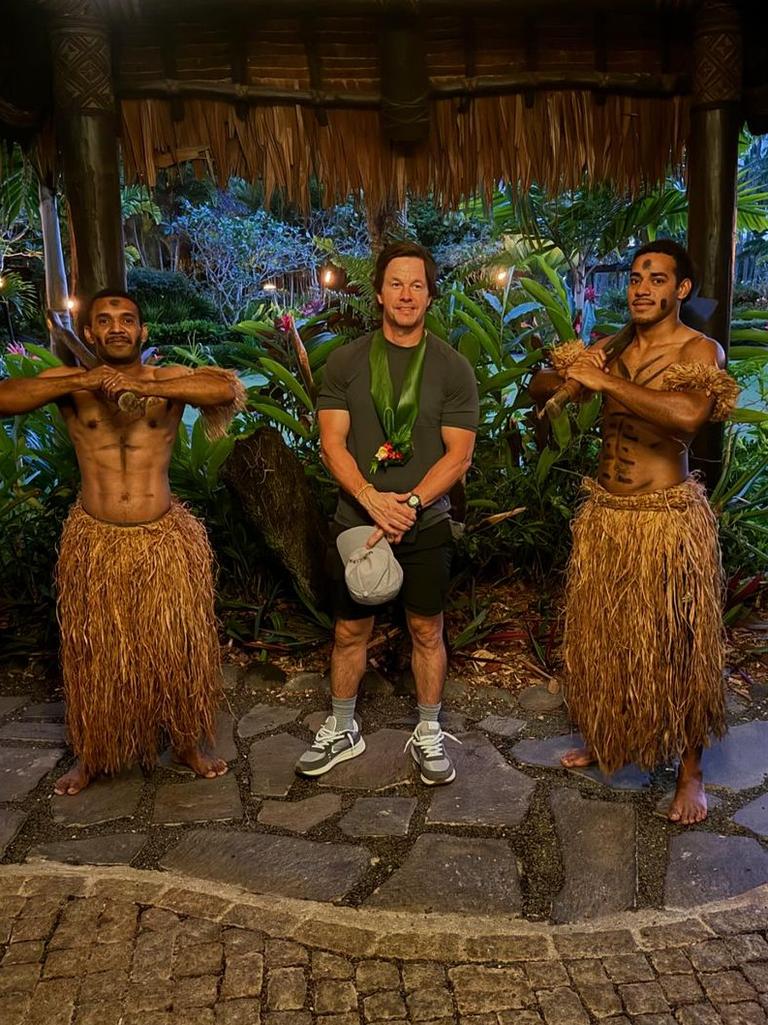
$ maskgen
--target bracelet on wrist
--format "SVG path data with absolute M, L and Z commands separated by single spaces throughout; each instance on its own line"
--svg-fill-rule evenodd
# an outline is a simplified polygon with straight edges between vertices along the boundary
M 366 490 L 373 488 L 373 484 L 369 482 L 365 482 L 367 483 L 362 487 L 359 490 L 354 496 L 355 500 L 359 502 Z

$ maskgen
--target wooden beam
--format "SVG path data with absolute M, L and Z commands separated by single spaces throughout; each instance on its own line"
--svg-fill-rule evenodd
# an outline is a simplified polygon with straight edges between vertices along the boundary
M 691 86 L 689 75 L 682 73 L 666 74 L 618 72 L 521 72 L 501 76 L 482 76 L 450 82 L 433 83 L 429 89 L 429 99 L 439 99 L 516 94 L 534 91 L 582 90 L 608 94 L 660 98 L 689 94 Z M 245 102 L 251 105 L 291 105 L 345 109 L 379 109 L 383 98 L 379 92 L 357 92 L 298 90 L 260 86 L 248 86 L 217 81 L 160 79 L 137 83 L 123 79 L 116 82 L 116 94 L 119 99 L 153 99 L 172 100 L 179 97 L 235 103 Z
M 125 288 L 125 278 L 115 108 L 112 86 L 109 38 L 104 25 L 90 15 L 87 0 L 66 6 L 62 5 L 60 15 L 51 24 L 51 42 L 53 53 L 57 140 L 62 156 L 66 198 L 69 208 L 76 279 L 72 290 L 84 298 L 105 287 Z
M 738 142 L 741 124 L 742 44 L 739 11 L 727 0 L 705 0 L 697 18 L 694 47 L 694 99 L 691 114 L 691 133 L 688 152 L 689 180 L 688 247 L 697 272 L 701 296 L 717 300 L 717 308 L 700 329 L 719 342 L 728 353 L 734 263 Z M 703 471 L 711 489 L 719 478 L 722 462 L 722 425 L 710 424 L 701 433 L 692 446 L 696 468 Z

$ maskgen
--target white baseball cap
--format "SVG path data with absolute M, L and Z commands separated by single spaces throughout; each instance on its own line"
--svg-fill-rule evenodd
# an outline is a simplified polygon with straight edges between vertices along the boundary
M 389 543 L 383 537 L 371 548 L 367 547 L 367 541 L 376 528 L 370 524 L 348 529 L 339 535 L 336 542 L 338 550 L 345 567 L 345 582 L 351 596 L 358 604 L 377 605 L 390 601 L 399 593 L 403 580 L 402 568 L 395 558 Z

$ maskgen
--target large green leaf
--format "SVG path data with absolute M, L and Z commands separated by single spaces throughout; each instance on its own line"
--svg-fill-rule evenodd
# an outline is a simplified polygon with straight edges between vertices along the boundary
M 520 278 L 520 285 L 544 307 L 549 316 L 555 331 L 561 341 L 569 340 L 574 338 L 574 332 L 570 317 L 560 306 L 553 295 L 544 286 L 530 278 Z
M 305 426 L 292 416 L 280 408 L 276 406 L 260 400 L 249 401 L 249 409 L 275 421 L 295 434 L 304 440 L 308 440 L 311 435 Z
M 262 357 L 259 361 L 262 367 L 288 389 L 309 412 L 314 412 L 314 405 L 302 386 L 288 369 L 270 358 Z

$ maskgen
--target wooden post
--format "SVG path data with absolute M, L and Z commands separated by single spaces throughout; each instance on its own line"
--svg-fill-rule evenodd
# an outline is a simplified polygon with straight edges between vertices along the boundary
M 52 187 L 40 180 L 39 185 L 39 207 L 43 244 L 45 275 L 46 307 L 58 313 L 66 327 L 71 327 L 70 314 L 68 304 L 68 287 L 61 238 L 56 193 Z M 49 332 L 51 347 L 55 354 L 66 363 L 73 363 L 71 354 L 56 343 L 53 332 Z
M 47 0 L 52 13 L 51 37 L 53 52 L 57 139 L 62 159 L 66 198 L 69 205 L 74 267 L 73 296 L 82 302 L 104 287 L 125 288 L 125 279 L 115 110 L 109 40 L 105 27 L 94 15 L 91 0 Z
M 689 147 L 688 213 L 688 247 L 698 274 L 701 295 L 717 300 L 717 307 L 703 327 L 704 332 L 715 338 L 728 352 L 734 263 L 738 140 L 741 123 L 742 55 L 741 21 L 736 6 L 728 0 L 704 0 L 696 15 L 694 51 L 694 86 Z M 705 473 L 710 490 L 718 478 L 722 467 L 723 425 L 709 424 L 700 434 L 693 445 L 694 466 Z

